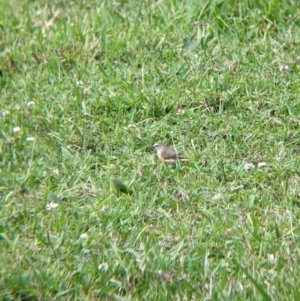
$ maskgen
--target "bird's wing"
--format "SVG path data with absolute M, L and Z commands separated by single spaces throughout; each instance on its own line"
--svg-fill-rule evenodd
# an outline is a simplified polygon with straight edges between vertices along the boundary
M 177 158 L 182 159 L 189 159 L 187 157 L 179 153 L 177 153 Z
M 162 155 L 163 159 L 168 160 L 174 160 L 179 159 L 184 160 L 188 160 L 188 158 L 183 155 L 172 150 L 167 150 L 169 151 L 165 151 Z

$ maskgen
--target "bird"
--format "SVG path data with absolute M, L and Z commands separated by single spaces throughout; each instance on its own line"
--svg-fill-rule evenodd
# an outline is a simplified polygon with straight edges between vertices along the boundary
M 173 163 L 177 161 L 189 161 L 189 159 L 183 155 L 171 149 L 163 143 L 161 142 L 157 142 L 152 145 L 152 146 L 157 152 L 158 158 L 163 161 L 167 163 Z

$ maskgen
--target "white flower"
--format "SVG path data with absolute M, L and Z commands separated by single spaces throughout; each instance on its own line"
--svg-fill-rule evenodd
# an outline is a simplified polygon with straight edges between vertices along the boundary
M 185 112 L 186 111 L 182 109 L 178 109 L 177 113 L 175 114 L 178 115 L 183 115 Z
M 100 211 L 103 212 L 105 212 L 107 210 L 108 206 L 103 205 L 105 206 L 101 207 Z
M 10 112 L 8 111 L 2 111 L 1 113 L 0 111 L 0 116 L 3 117 L 4 117 L 10 114 Z
M 104 271 L 105 273 L 108 269 L 108 264 L 106 263 L 102 263 L 98 265 L 98 270 L 100 271 Z
M 27 137 L 26 140 L 28 142 L 32 142 L 36 139 L 33 137 Z
M 259 162 L 258 165 L 259 168 L 266 167 L 267 165 L 267 163 L 265 162 Z
M 14 127 L 13 130 L 14 133 L 20 132 L 21 128 L 19 127 Z
M 28 101 L 27 104 L 27 106 L 33 106 L 35 104 L 34 101 Z
M 83 82 L 81 80 L 77 80 L 76 83 L 77 86 L 82 86 L 83 84 Z
M 247 170 L 253 169 L 254 168 L 254 164 L 252 163 L 245 163 L 244 169 Z
M 129 123 L 128 128 L 135 128 L 137 126 L 134 124 L 130 124 Z
M 281 65 L 279 69 L 280 69 L 281 72 L 286 71 L 290 70 L 289 69 L 289 66 L 287 65 Z
M 90 94 L 90 90 L 86 88 L 83 90 L 83 94 L 85 95 L 89 95 Z
M 86 233 L 82 233 L 79 238 L 83 240 L 86 240 L 88 238 L 88 234 Z
M 274 254 L 267 254 L 268 261 L 271 263 L 273 263 L 275 261 L 275 257 Z
M 59 204 L 58 203 L 50 202 L 50 203 L 46 205 L 46 209 L 47 211 L 51 211 L 56 208 L 57 208 Z

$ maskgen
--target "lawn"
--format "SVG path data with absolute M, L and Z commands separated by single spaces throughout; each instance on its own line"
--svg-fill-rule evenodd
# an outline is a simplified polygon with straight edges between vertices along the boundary
M 300 177 L 299 173 L 300 155 L 299 127 L 300 123 L 300 7 L 298 1 L 284 1 L 146 0 L 87 1 L 3 0 L 0 4 L 0 238 L 1 255 L 0 276 L 0 301 L 96 300 L 300 300 Z M 160 162 L 150 145 L 161 140 L 190 158 L 189 162 L 179 162 L 174 165 Z

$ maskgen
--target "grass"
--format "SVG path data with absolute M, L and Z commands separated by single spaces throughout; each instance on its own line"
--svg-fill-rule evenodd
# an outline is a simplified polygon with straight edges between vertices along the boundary
M 1 247 L 0 300 L 300 300 L 299 261 L 299 112 L 299 41 L 300 10 L 296 1 L 170 1 L 52 1 L 5 1 L 0 4 L 1 101 L 0 106 L 0 184 L 1 204 L 0 241 Z M 149 146 L 159 140 L 175 147 L 190 158 L 190 162 L 171 166 L 159 162 Z M 118 194 L 112 180 L 118 178 L 131 190 L 132 194 Z M 255 168 L 245 170 L 245 163 L 253 163 Z M 266 168 L 257 168 L 259 162 L 266 162 Z M 51 210 L 46 206 L 54 203 L 59 205 Z

